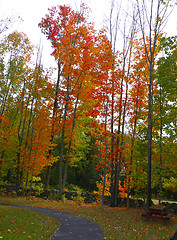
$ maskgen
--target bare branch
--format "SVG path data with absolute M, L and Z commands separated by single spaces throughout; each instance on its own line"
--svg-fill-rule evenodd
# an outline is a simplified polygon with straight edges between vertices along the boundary
M 21 21 L 22 21 L 21 17 L 13 14 L 12 15 L 3 17 L 3 16 L 1 17 L 0 22 L 0 35 L 10 29 L 16 22 Z

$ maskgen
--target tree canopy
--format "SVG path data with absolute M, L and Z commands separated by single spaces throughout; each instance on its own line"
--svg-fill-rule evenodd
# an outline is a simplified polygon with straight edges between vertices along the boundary
M 171 190 L 177 192 L 176 175 L 177 168 L 176 153 L 176 137 L 177 131 L 176 122 L 177 36 L 165 38 L 160 29 L 161 20 L 156 19 L 157 24 L 153 33 L 146 37 L 141 20 L 140 8 L 138 9 L 142 36 L 137 32 L 137 24 L 134 18 L 129 36 L 124 35 L 124 46 L 122 51 L 116 51 L 114 43 L 109 38 L 107 30 L 96 30 L 93 23 L 89 23 L 89 9 L 83 4 L 80 11 L 73 10 L 70 6 L 62 5 L 51 8 L 39 24 L 42 32 L 50 42 L 52 47 L 52 53 L 57 65 L 58 74 L 55 79 L 50 70 L 45 69 L 41 63 L 42 54 L 39 47 L 35 63 L 31 64 L 34 57 L 34 48 L 25 34 L 17 31 L 11 33 L 3 38 L 0 45 L 0 181 L 12 183 L 18 186 L 32 186 L 34 177 L 40 176 L 46 188 L 53 187 L 58 188 L 61 196 L 69 184 L 76 184 L 86 190 L 97 190 L 103 194 L 111 194 L 111 206 L 118 206 L 118 196 L 144 196 L 147 189 L 147 174 L 151 174 L 150 179 L 151 187 L 160 199 L 171 185 Z M 149 154 L 149 140 L 151 150 Z

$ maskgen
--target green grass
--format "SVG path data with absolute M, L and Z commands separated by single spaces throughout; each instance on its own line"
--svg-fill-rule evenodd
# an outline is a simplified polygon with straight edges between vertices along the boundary
M 23 240 L 31 239 L 34 240 L 40 240 L 38 239 L 48 240 L 49 238 L 55 231 L 59 226 L 59 225 L 58 221 L 49 217 L 49 216 L 42 213 L 16 208 L 8 206 L 0 206 L 0 239 L 7 240 L 16 240 L 14 239 Z
M 38 199 L 31 201 L 20 198 L 0 198 L 0 202 L 16 204 L 23 205 L 28 205 L 42 207 L 50 208 L 69 213 L 78 215 L 93 221 L 99 224 L 105 232 L 107 240 L 114 239 L 121 240 L 119 239 L 130 240 L 138 239 L 149 240 L 157 240 L 168 239 L 177 229 L 177 218 L 175 214 L 169 221 L 165 222 L 157 220 L 146 220 L 140 215 L 144 210 L 140 208 L 127 210 L 126 208 L 114 208 L 106 207 L 102 210 L 99 206 L 95 205 L 87 204 L 78 205 L 72 202 L 68 202 L 64 203 Z

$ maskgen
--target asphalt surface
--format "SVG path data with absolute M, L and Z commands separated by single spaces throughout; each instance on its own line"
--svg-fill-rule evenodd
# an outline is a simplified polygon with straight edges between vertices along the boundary
M 95 223 L 80 217 L 55 210 L 51 209 L 34 207 L 30 206 L 11 205 L 9 204 L 0 204 L 1 205 L 16 207 L 20 208 L 27 209 L 44 213 L 58 220 L 61 224 L 59 228 L 50 239 L 53 240 L 75 240 L 79 239 L 86 240 L 101 240 L 106 239 L 104 233 L 99 225 L 95 224 Z

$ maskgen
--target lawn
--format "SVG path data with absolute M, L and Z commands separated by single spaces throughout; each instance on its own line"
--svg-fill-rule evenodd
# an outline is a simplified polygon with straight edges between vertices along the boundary
M 146 240 L 160 239 L 158 240 L 167 239 L 177 230 L 177 218 L 175 214 L 169 221 L 165 222 L 157 220 L 145 220 L 141 215 L 143 209 L 139 208 L 135 209 L 117 208 L 112 208 L 105 206 L 103 210 L 97 205 L 90 204 L 86 204 L 78 205 L 70 201 L 65 203 L 45 200 L 39 199 L 31 200 L 31 201 L 20 198 L 0 198 L 0 203 L 9 203 L 13 204 L 26 205 L 50 208 L 69 213 L 78 215 L 93 221 L 99 224 L 105 232 L 107 240 L 114 239 L 120 240 L 121 239 L 128 240 L 141 239 Z
M 6 206 L 0 206 L 0 239 L 7 240 L 20 240 L 24 240 L 28 239 L 39 240 L 39 239 L 48 240 L 50 237 L 56 230 L 59 226 L 59 222 L 45 214 L 27 210 L 12 207 Z

